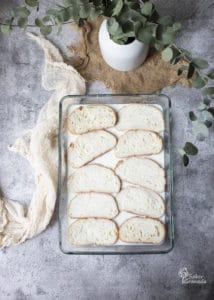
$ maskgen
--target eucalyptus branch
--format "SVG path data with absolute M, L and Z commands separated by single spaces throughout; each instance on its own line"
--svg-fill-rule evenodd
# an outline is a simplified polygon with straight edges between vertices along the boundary
M 199 89 L 204 88 L 203 92 L 206 96 L 201 106 L 203 109 L 199 111 L 199 117 L 193 112 L 189 112 L 190 119 L 193 123 L 193 132 L 198 140 L 203 140 L 208 134 L 208 129 L 213 122 L 214 112 L 214 107 L 209 106 L 214 95 L 214 87 L 208 87 L 209 81 L 214 79 L 214 72 L 207 73 L 202 70 L 209 68 L 208 62 L 202 58 L 193 57 L 189 51 L 185 49 L 177 47 L 175 43 L 176 37 L 181 28 L 181 24 L 175 21 L 169 16 L 160 17 L 153 3 L 149 0 L 140 1 L 130 0 L 61 0 L 62 5 L 58 5 L 54 4 L 52 9 L 48 10 L 43 18 L 35 18 L 35 25 L 39 27 L 41 33 L 46 36 L 51 33 L 55 24 L 58 28 L 58 35 L 62 29 L 62 24 L 76 22 L 79 26 L 83 26 L 88 19 L 93 20 L 100 16 L 107 17 L 107 28 L 111 38 L 115 42 L 121 44 L 126 44 L 131 40 L 136 39 L 155 48 L 156 50 L 160 51 L 163 59 L 174 65 L 183 60 L 184 64 L 178 68 L 178 75 L 186 74 L 187 79 L 192 80 L 192 86 Z M 4 21 L 0 26 L 1 33 L 9 34 L 15 25 L 25 29 L 28 25 L 28 19 L 34 9 L 39 10 L 39 0 L 25 0 L 25 5 L 13 9 L 10 13 L 10 18 Z M 189 162 L 189 155 L 196 155 L 198 152 L 197 148 L 191 143 L 187 142 L 183 148 L 179 151 L 182 156 L 185 167 Z

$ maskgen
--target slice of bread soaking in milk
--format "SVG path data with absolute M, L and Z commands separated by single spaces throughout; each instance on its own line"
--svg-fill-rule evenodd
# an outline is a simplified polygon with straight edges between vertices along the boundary
M 74 222 L 69 226 L 68 233 L 68 239 L 71 244 L 81 246 L 87 246 L 91 245 L 94 246 L 110 246 L 114 244 L 117 240 L 118 238 L 118 230 L 116 225 L 113 221 L 105 219 L 100 218 L 100 219 L 89 218 L 87 219 L 80 219 Z
M 166 182 L 164 169 L 156 162 L 150 159 L 139 157 L 132 157 L 118 163 L 115 170 L 117 175 L 123 180 L 127 182 L 147 188 L 159 192 L 164 192 Z
M 110 193 L 119 192 L 120 188 L 121 185 L 120 180 L 113 170 L 109 168 L 100 165 L 94 164 L 89 164 L 89 165 L 82 167 L 78 169 L 69 177 L 68 182 L 68 188 L 70 192 L 76 193 L 95 192 L 106 193 Z
M 118 206 L 121 211 L 125 211 L 139 215 L 141 215 L 154 218 L 159 218 L 164 215 L 165 210 L 165 206 L 163 200 L 160 195 L 155 192 L 151 190 L 139 187 L 129 187 L 122 190 L 121 191 L 116 197 L 118 204 Z
M 119 231 L 119 239 L 125 242 L 130 243 L 138 243 L 155 244 L 159 244 L 164 241 L 165 235 L 165 228 L 163 224 L 163 223 L 158 220 L 149 218 L 135 217 L 134 217 L 127 220 L 120 226 Z
M 160 132 L 164 130 L 164 122 L 163 115 L 161 111 L 161 110 L 156 107 L 151 105 L 141 104 L 130 104 L 120 109 L 118 113 L 118 122 L 116 126 L 117 130 L 126 130 L 137 129 L 150 130 L 156 132 Z
M 97 157 L 107 152 L 112 149 L 113 149 L 116 144 L 117 140 L 115 136 L 112 134 L 106 131 L 102 130 L 96 130 L 98 131 L 94 131 L 83 134 L 78 137 L 75 142 L 70 144 L 68 151 L 68 158 L 69 162 L 73 168 L 78 168 L 82 166 L 91 161 Z
M 115 111 L 111 108 L 107 106 L 103 105 L 88 105 L 86 106 L 82 106 L 76 109 L 72 112 L 71 113 L 68 118 L 67 126 L 69 130 L 72 134 L 80 134 L 95 130 L 108 128 L 114 126 L 116 122 L 116 115 Z
M 117 145 L 115 149 L 115 156 L 123 158 L 133 156 L 148 155 L 157 154 L 161 152 L 163 146 L 162 139 L 157 133 L 151 131 L 137 130 L 131 130 L 120 136 Z
M 98 193 L 82 193 L 80 194 L 79 194 L 71 200 L 68 212 L 69 217 L 74 218 L 90 218 L 88 217 L 104 218 L 111 219 L 118 215 L 118 210 L 117 205 L 115 200 L 112 196 L 108 194 Z

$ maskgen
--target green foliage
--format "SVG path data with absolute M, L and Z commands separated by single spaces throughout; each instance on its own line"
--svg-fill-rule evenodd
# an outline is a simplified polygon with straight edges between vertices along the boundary
M 80 26 L 83 26 L 88 19 L 93 20 L 101 16 L 107 17 L 107 28 L 111 39 L 118 44 L 126 44 L 130 40 L 136 39 L 155 48 L 156 50 L 161 51 L 161 55 L 164 60 L 174 65 L 181 61 L 185 61 L 184 65 L 178 67 L 178 76 L 185 74 L 187 79 L 191 80 L 193 87 L 199 89 L 204 88 L 203 93 L 206 97 L 200 105 L 197 113 L 190 111 L 188 116 L 193 123 L 193 133 L 198 140 L 202 140 L 209 135 L 209 127 L 214 123 L 214 107 L 210 106 L 211 100 L 214 99 L 214 87 L 208 86 L 209 81 L 214 79 L 214 72 L 211 71 L 207 73 L 203 71 L 208 68 L 208 61 L 197 57 L 192 57 L 191 53 L 185 49 L 177 47 L 174 43 L 177 35 L 181 28 L 181 24 L 174 21 L 171 16 L 162 16 L 160 17 L 153 3 L 149 0 L 140 1 L 130 0 L 61 0 L 62 4 L 60 5 L 53 4 L 53 7 L 47 11 L 44 17 L 35 19 L 35 23 L 39 28 L 41 33 L 46 36 L 51 33 L 54 25 L 58 26 L 57 35 L 61 32 L 63 23 L 74 21 Z M 35 10 L 39 11 L 39 0 L 22 0 L 26 4 L 19 7 L 15 7 L 11 12 L 11 17 L 5 21 L 0 26 L 0 31 L 5 34 L 9 34 L 15 24 L 24 29 L 27 27 L 29 15 Z M 189 155 L 196 155 L 198 151 L 194 147 L 194 145 L 188 142 L 180 151 L 185 167 L 189 162 Z
M 172 48 L 168 47 L 169 48 L 165 48 L 162 52 L 162 59 L 166 61 L 170 61 L 173 57 L 173 52 Z
M 187 166 L 189 163 L 189 156 L 193 156 L 197 155 L 198 151 L 197 147 L 193 144 L 190 142 L 186 142 L 184 147 L 183 148 L 179 150 L 179 153 L 182 157 L 183 162 L 184 166 Z

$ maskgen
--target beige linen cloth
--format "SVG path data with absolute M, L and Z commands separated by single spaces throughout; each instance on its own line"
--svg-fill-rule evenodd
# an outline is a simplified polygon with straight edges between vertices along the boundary
M 30 238 L 34 237 L 40 233 L 46 228 L 50 221 L 54 210 L 56 201 L 57 181 L 58 154 L 57 147 L 58 121 L 58 108 L 60 99 L 65 95 L 70 94 L 85 94 L 86 89 L 85 85 L 85 81 L 77 71 L 71 66 L 64 63 L 63 58 L 57 48 L 47 40 L 45 38 L 29 34 L 30 38 L 34 40 L 43 48 L 45 56 L 45 63 L 42 78 L 42 86 L 49 91 L 53 91 L 53 95 L 40 111 L 36 126 L 21 137 L 16 140 L 14 145 L 8 149 L 19 154 L 26 158 L 35 170 L 35 190 L 30 204 L 26 211 L 20 203 L 8 199 L 0 198 L 0 248 L 19 244 Z

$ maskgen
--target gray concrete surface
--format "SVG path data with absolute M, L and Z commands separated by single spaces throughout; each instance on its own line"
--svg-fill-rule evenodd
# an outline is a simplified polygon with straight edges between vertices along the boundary
M 172 89 L 165 88 L 163 92 L 172 97 L 175 186 L 174 194 L 175 244 L 173 251 L 168 254 L 161 255 L 111 256 L 66 256 L 61 253 L 58 246 L 58 227 L 56 215 L 53 219 L 50 226 L 43 234 L 17 247 L 6 249 L 0 252 L 0 300 L 52 299 L 103 300 L 115 299 L 130 300 L 134 299 L 147 300 L 179 300 L 214 299 L 214 195 L 214 168 L 213 164 L 214 152 L 214 137 L 213 130 L 206 142 L 197 142 L 200 151 L 198 157 L 192 160 L 188 169 L 184 168 L 176 151 L 186 140 L 194 141 L 191 131 L 191 125 L 187 117 L 188 111 L 197 107 L 200 93 L 193 89 L 178 86 Z M 41 89 L 41 67 L 43 63 L 43 54 L 40 48 L 33 42 L 27 39 L 19 30 L 15 30 L 12 35 L 8 37 L 0 35 L 0 149 L 1 156 L 0 163 L 0 181 L 1 193 L 6 196 L 26 203 L 30 201 L 33 188 L 33 176 L 32 171 L 26 161 L 7 151 L 7 146 L 28 128 L 33 127 L 40 109 L 49 97 L 49 93 Z M 165 1 L 161 0 L 156 2 L 162 13 L 172 14 L 182 22 L 184 29 L 177 43 L 190 49 L 194 55 L 206 57 L 213 68 L 213 49 L 214 45 L 213 36 L 213 0 L 181 1 L 171 0 Z M 178 274 L 179 270 L 185 266 L 189 272 L 204 276 L 207 284 L 193 284 L 183 285 Z M 73 35 L 68 26 L 64 26 L 62 35 L 58 37 L 50 37 L 62 50 L 66 52 L 66 45 L 71 43 Z M 100 92 L 105 90 L 102 84 L 96 84 L 89 87 L 89 91 Z M 6 12 L 8 1 L 0 1 L 0 11 Z

